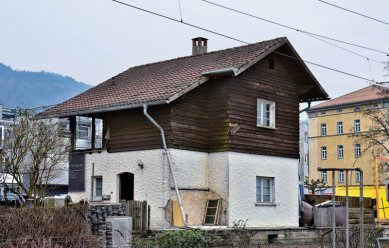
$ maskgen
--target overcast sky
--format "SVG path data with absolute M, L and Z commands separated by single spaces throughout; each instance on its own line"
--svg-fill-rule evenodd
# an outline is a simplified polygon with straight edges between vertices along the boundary
M 244 44 L 237 42 L 133 9 L 109 0 L 0 0 L 0 62 L 11 66 L 16 69 L 39 71 L 43 70 L 67 75 L 91 85 L 96 85 L 130 67 L 143 64 L 184 56 L 191 54 L 191 38 L 201 36 L 209 38 L 209 51 L 219 50 Z M 383 77 L 384 72 L 382 64 L 370 61 L 371 71 L 367 60 L 297 32 L 277 26 L 213 6 L 200 0 L 180 0 L 183 19 L 186 22 L 206 28 L 252 43 L 283 36 L 286 36 L 303 59 L 363 77 L 380 81 L 389 81 Z M 380 50 L 389 52 L 389 25 L 378 23 L 327 5 L 317 0 L 275 0 L 269 1 L 239 0 L 214 0 L 214 2 L 242 11 L 301 29 Z M 333 98 L 369 85 L 366 81 L 344 75 L 308 64 L 308 66 L 327 92 Z M 389 1 L 385 0 L 369 1 L 361 0 L 328 1 L 384 21 L 389 22 Z M 175 18 L 180 19 L 178 0 L 122 0 L 128 3 Z M 336 43 L 338 45 L 379 61 L 388 61 L 389 57 L 383 54 Z

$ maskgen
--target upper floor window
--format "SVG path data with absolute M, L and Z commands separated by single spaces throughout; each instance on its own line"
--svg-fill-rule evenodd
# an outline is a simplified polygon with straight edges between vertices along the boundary
M 337 122 L 337 134 L 343 134 L 343 122 Z
M 326 133 L 327 130 L 326 125 L 327 124 L 323 123 L 321 125 L 321 136 L 326 136 L 327 132 Z
M 360 132 L 361 131 L 360 120 L 358 119 L 359 120 L 354 120 L 354 132 Z
M 323 160 L 327 159 L 327 148 L 328 147 L 324 146 L 322 147 L 321 148 L 321 159 Z
M 338 157 L 338 159 L 343 159 L 344 157 L 344 150 L 343 145 L 338 145 L 337 153 Z
M 361 144 L 355 144 L 355 151 L 354 149 L 355 153 L 355 157 L 360 157 L 361 155 Z
M 321 113 L 320 111 L 321 115 L 325 115 L 326 113 L 326 111 L 321 111 Z
M 337 109 L 337 113 L 342 113 L 342 109 Z
M 257 126 L 260 127 L 266 127 L 275 128 L 275 102 L 273 102 L 261 99 L 257 99 Z
M 361 112 L 360 107 L 355 107 L 354 110 L 354 112 L 360 112 L 360 110 Z
M 338 173 L 338 182 L 343 183 L 344 181 L 344 171 L 343 170 L 339 170 Z

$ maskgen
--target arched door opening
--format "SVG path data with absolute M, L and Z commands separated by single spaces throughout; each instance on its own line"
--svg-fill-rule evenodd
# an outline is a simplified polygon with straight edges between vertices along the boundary
M 130 201 L 128 200 L 134 200 L 134 174 L 126 172 L 119 175 L 119 201 L 124 200 Z

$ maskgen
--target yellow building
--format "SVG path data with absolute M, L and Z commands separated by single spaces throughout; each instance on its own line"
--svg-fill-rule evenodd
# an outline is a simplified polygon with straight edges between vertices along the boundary
M 366 133 L 371 130 L 373 122 L 371 116 L 366 113 L 372 110 L 381 110 L 389 106 L 389 95 L 385 95 L 383 90 L 388 89 L 381 86 L 372 85 L 317 105 L 313 107 L 308 111 L 309 123 L 309 179 L 322 179 L 326 180 L 328 185 L 332 185 L 332 172 L 324 173 L 317 170 L 318 167 L 327 168 L 361 168 L 363 172 L 364 196 L 369 197 L 376 198 L 374 164 L 375 156 L 379 156 L 377 146 L 370 148 L 369 142 L 364 139 L 355 138 L 355 134 L 361 134 Z M 349 173 L 348 181 L 350 186 L 349 191 L 349 196 L 359 196 L 360 173 L 354 171 Z M 336 195 L 345 195 L 346 171 L 340 171 L 335 173 Z M 381 176 L 379 199 L 381 209 L 383 201 L 385 207 L 389 207 L 385 192 L 385 181 Z M 389 220 L 389 209 L 386 209 L 385 213 L 381 210 L 379 214 L 380 218 L 387 217 Z M 332 193 L 331 189 L 324 193 Z

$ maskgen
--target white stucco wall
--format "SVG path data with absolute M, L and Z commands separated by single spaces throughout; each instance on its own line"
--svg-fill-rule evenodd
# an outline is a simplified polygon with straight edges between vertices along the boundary
M 105 151 L 99 153 L 85 154 L 85 192 L 77 193 L 71 193 L 71 196 L 74 201 L 78 201 L 82 199 L 91 200 L 91 188 L 92 166 L 94 163 L 94 176 L 102 176 L 103 180 L 103 194 L 107 194 L 111 195 L 111 202 L 116 202 L 120 199 L 118 195 L 119 189 L 119 185 L 118 174 L 125 172 L 129 172 L 134 174 L 134 200 L 147 200 L 151 208 L 151 227 L 166 227 L 170 226 L 165 220 L 164 208 L 171 195 L 169 187 L 170 181 L 169 172 L 162 149 L 158 150 L 137 151 L 131 152 L 109 153 Z M 142 161 L 144 167 L 142 170 L 137 164 Z
M 169 149 L 173 164 L 173 169 L 175 173 L 176 178 L 178 187 L 184 189 L 208 189 L 208 153 L 192 151 L 183 150 L 175 149 Z M 171 182 L 171 187 L 175 187 L 172 181 Z
M 223 199 L 221 224 L 233 225 L 233 221 L 244 220 L 248 219 L 247 227 L 287 227 L 298 226 L 298 160 L 239 153 L 225 152 L 207 154 L 206 153 L 173 149 L 169 149 L 177 179 L 179 188 L 186 189 L 210 189 L 210 193 L 214 192 Z M 163 149 L 152 150 L 114 153 L 100 152 L 85 155 L 85 192 L 71 193 L 72 199 L 76 201 L 83 199 L 91 201 L 91 188 L 92 164 L 94 164 L 94 176 L 103 176 L 103 194 L 111 194 L 111 202 L 118 202 L 119 185 L 118 174 L 125 172 L 134 173 L 134 200 L 147 200 L 151 208 L 151 228 L 165 228 L 171 226 L 165 219 L 165 207 L 169 199 L 173 198 L 174 192 L 171 188 L 172 184 L 170 173 Z M 255 206 L 256 192 L 256 176 L 275 177 L 275 200 L 276 206 Z M 185 203 L 190 205 L 193 199 L 189 197 Z M 144 164 L 143 170 L 137 165 L 140 161 Z M 200 219 L 192 214 L 190 218 Z
M 298 227 L 298 160 L 285 158 L 231 152 L 229 155 L 229 214 L 229 226 L 232 226 L 234 221 L 247 220 L 247 227 Z M 256 176 L 270 177 L 274 177 L 275 183 L 275 206 L 256 206 Z

